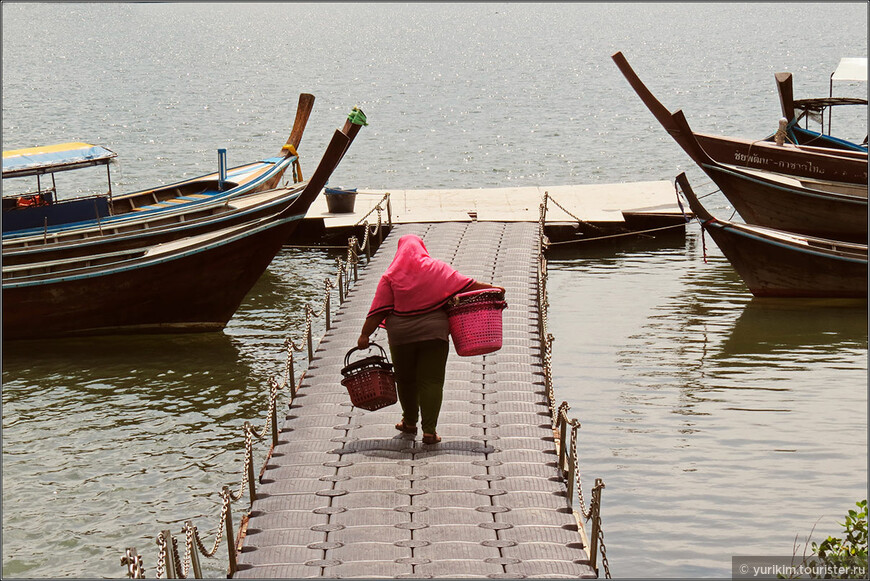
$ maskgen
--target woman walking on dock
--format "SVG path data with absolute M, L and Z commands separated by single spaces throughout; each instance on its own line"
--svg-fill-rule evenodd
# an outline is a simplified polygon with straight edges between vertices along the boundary
M 449 348 L 448 338 L 449 330 L 448 319 L 445 307 L 451 297 L 461 292 L 492 288 L 505 292 L 503 288 L 479 282 L 460 273 L 444 262 L 430 256 L 421 238 L 409 233 L 399 239 L 395 257 L 380 279 L 357 345 L 361 350 L 369 347 L 369 336 L 381 323 L 386 327 L 390 351 L 396 375 L 398 397 L 403 411 L 402 420 L 394 427 L 405 433 L 416 434 L 418 417 L 421 421 L 424 443 L 433 444 L 442 440 L 436 431 L 442 400 L 446 364 Z

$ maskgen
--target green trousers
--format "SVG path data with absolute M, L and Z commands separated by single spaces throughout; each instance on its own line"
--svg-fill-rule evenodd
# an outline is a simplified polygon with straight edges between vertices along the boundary
M 390 350 L 396 378 L 398 396 L 403 412 L 403 419 L 406 425 L 416 425 L 419 416 L 423 433 L 435 433 L 443 397 L 443 389 L 449 346 L 447 341 L 436 339 L 392 346 Z

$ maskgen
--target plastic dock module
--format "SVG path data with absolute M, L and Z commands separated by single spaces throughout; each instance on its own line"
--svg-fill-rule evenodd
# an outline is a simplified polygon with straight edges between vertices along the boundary
M 317 349 L 267 465 L 253 503 L 234 578 L 558 578 L 595 577 L 559 472 L 544 378 L 537 309 L 539 240 L 538 223 L 447 222 L 395 226 L 358 280 Z M 451 345 L 438 430 L 443 439 L 439 444 L 423 445 L 420 435 L 401 434 L 393 426 L 402 416 L 398 404 L 371 412 L 354 408 L 340 381 L 345 352 L 354 347 L 379 278 L 392 260 L 400 235 L 420 234 L 432 256 L 444 260 L 469 277 L 505 287 L 508 307 L 503 312 L 503 348 L 486 356 L 458 357 Z M 386 346 L 386 332 L 381 329 L 372 338 Z

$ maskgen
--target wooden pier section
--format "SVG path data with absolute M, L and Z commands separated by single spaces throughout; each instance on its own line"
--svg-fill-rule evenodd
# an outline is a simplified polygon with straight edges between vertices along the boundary
M 685 234 L 686 214 L 678 204 L 673 181 L 643 181 L 629 183 L 514 187 L 504 188 L 409 190 L 360 190 L 357 195 L 354 211 L 346 213 L 330 213 L 324 194 L 319 196 L 312 205 L 295 237 L 310 242 L 328 240 L 343 242 L 365 216 L 388 194 L 390 202 L 390 223 L 395 224 L 486 221 L 507 222 L 538 222 L 541 202 L 546 192 L 552 201 L 549 205 L 545 222 L 545 233 L 551 241 L 583 240 L 616 234 L 653 231 L 659 234 Z
M 451 222 L 395 224 L 369 265 L 364 268 L 316 350 L 262 476 L 237 558 L 236 578 L 594 578 L 580 518 L 570 507 L 566 485 L 558 468 L 550 404 L 545 385 L 538 310 L 539 223 L 529 222 Z M 421 437 L 398 433 L 393 426 L 402 416 L 398 405 L 371 412 L 354 408 L 340 380 L 346 352 L 354 346 L 378 281 L 394 255 L 399 236 L 409 233 L 420 234 L 432 256 L 445 260 L 466 275 L 505 287 L 508 307 L 504 312 L 503 349 L 477 357 L 458 357 L 451 346 L 438 431 L 444 440 L 437 445 L 423 445 Z M 372 339 L 387 348 L 385 330 L 378 330 Z

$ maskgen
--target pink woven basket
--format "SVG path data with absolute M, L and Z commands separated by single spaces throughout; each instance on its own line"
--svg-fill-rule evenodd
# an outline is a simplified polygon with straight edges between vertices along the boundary
M 507 307 L 502 290 L 485 289 L 456 295 L 451 301 L 447 311 L 450 331 L 457 354 L 461 356 L 472 356 L 486 354 L 499 350 L 502 346 L 502 311 Z

